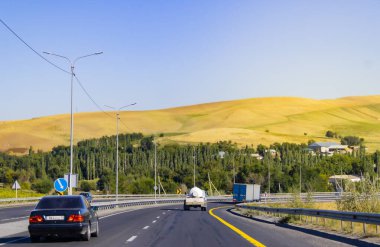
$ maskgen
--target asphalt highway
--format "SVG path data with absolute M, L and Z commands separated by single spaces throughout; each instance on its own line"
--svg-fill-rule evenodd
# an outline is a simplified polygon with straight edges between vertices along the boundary
M 21 206 L 16 206 L 0 208 L 0 224 L 3 223 L 18 221 L 24 219 L 28 219 L 30 212 L 34 209 L 35 205 L 23 205 Z
M 192 209 L 188 211 L 183 211 L 182 205 L 170 205 L 151 208 L 146 208 L 125 212 L 121 212 L 101 217 L 100 222 L 100 236 L 91 238 L 89 242 L 82 241 L 78 239 L 46 239 L 39 243 L 30 243 L 29 235 L 27 231 L 0 239 L 0 246 L 105 246 L 109 247 L 118 246 L 178 246 L 182 247 L 193 246 L 206 246 L 210 247 L 217 246 L 253 246 L 252 238 L 258 246 L 289 246 L 293 247 L 302 246 L 375 246 L 362 241 L 347 238 L 295 227 L 278 225 L 240 217 L 233 214 L 229 211 L 232 205 L 209 203 L 208 211 L 204 212 L 199 209 Z

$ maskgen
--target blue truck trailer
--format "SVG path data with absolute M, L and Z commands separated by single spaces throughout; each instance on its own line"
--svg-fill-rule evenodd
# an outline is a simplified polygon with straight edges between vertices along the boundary
M 247 184 L 235 183 L 233 186 L 233 202 L 245 202 L 260 201 L 260 185 L 258 184 Z

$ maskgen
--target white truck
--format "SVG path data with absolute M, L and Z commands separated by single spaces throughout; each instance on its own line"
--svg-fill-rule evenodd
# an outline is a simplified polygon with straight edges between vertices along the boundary
M 207 209 L 207 200 L 205 191 L 197 187 L 193 187 L 190 191 L 186 196 L 184 203 L 184 210 L 190 210 L 190 207 L 194 207 L 195 208 L 200 207 L 202 211 L 206 211 Z

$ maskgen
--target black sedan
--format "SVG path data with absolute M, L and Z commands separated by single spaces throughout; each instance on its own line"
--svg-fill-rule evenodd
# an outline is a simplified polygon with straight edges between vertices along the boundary
M 49 236 L 66 237 L 79 236 L 84 240 L 89 241 L 91 236 L 95 237 L 99 236 L 99 222 L 97 214 L 90 204 L 83 196 L 77 195 L 73 196 L 46 196 L 41 199 L 34 210 L 30 213 L 28 231 L 29 229 L 30 238 L 32 242 L 38 242 L 41 237 L 51 237 Z

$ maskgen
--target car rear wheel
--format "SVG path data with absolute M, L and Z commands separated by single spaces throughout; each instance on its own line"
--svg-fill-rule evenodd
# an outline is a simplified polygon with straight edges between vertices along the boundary
M 88 224 L 86 233 L 82 236 L 82 239 L 85 241 L 89 241 L 91 237 L 91 229 L 90 224 Z
M 30 239 L 32 243 L 35 243 L 40 241 L 40 236 L 30 236 Z
M 99 235 L 99 222 L 97 222 L 96 225 L 96 231 L 90 235 L 93 237 L 98 237 Z

